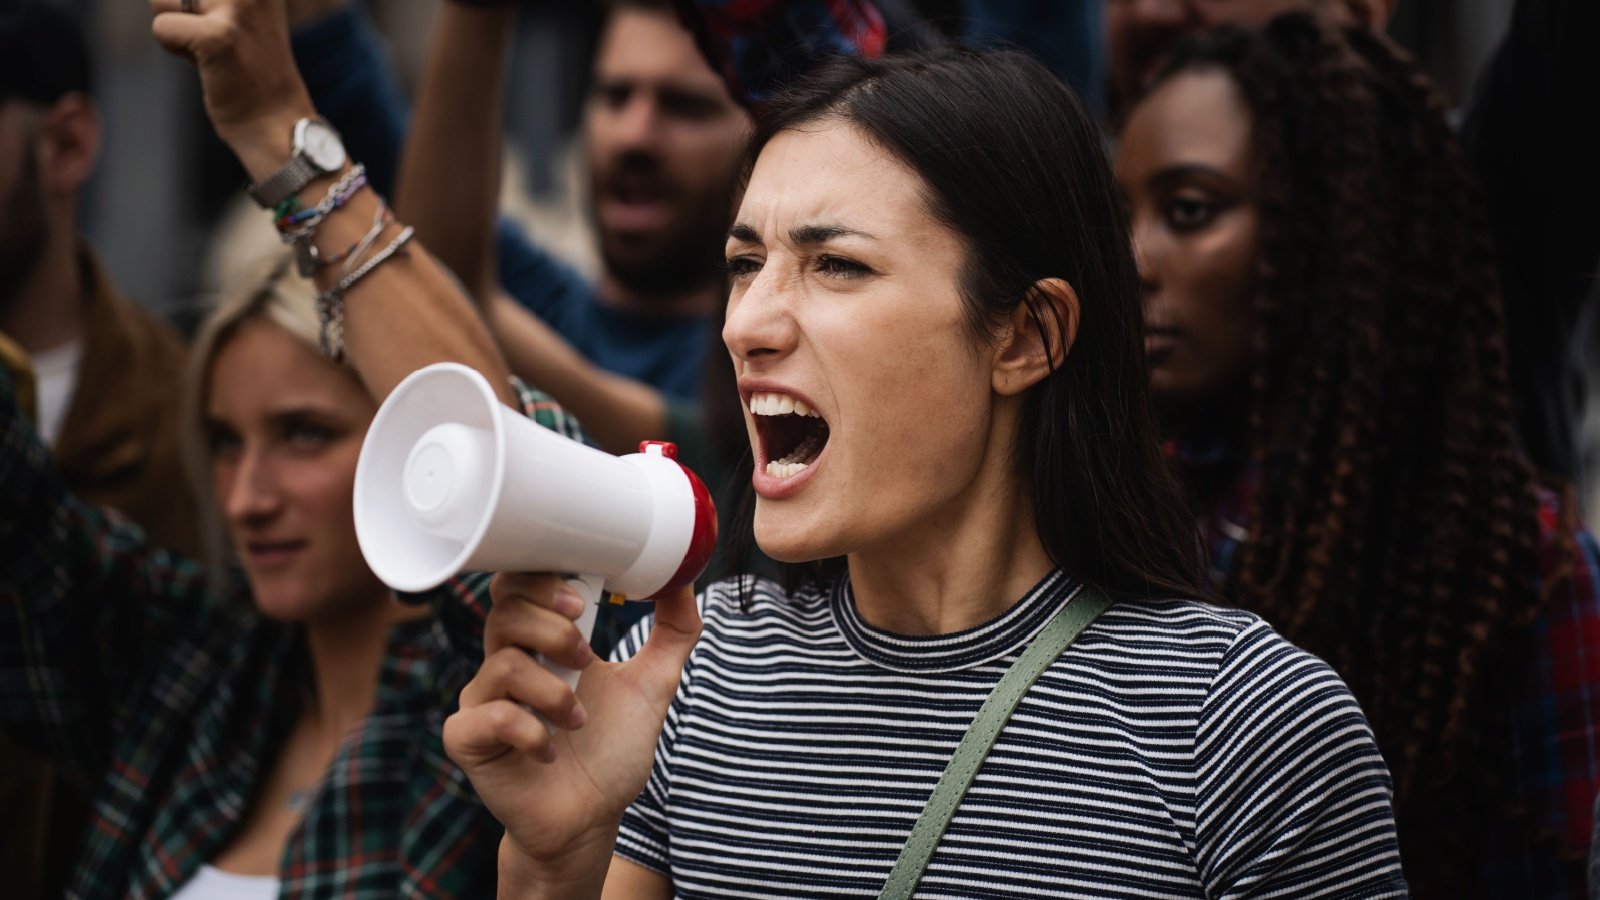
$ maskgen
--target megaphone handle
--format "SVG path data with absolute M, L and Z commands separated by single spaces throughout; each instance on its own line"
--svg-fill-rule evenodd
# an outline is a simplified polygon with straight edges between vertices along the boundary
M 575 623 L 586 642 L 591 639 L 596 620 L 599 604 L 604 594 L 604 575 L 576 575 L 563 577 L 565 584 L 578 595 L 583 602 L 583 611 Z M 564 679 L 570 688 L 576 689 L 580 672 L 557 665 L 540 656 L 539 662 Z
M 575 622 L 585 641 L 589 641 L 592 637 L 600 601 L 604 594 L 604 576 L 598 575 L 563 576 L 564 583 L 583 600 L 583 611 Z M 537 662 L 561 677 L 574 691 L 577 687 L 581 672 L 552 663 L 541 654 L 536 654 Z M 553 735 L 559 729 L 544 716 L 534 713 Z

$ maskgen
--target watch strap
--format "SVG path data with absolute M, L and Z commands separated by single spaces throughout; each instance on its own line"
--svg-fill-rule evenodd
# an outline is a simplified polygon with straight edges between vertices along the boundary
M 273 209 L 285 200 L 296 194 L 323 173 L 298 149 L 287 162 L 264 181 L 249 187 L 248 192 L 255 201 L 264 208 Z

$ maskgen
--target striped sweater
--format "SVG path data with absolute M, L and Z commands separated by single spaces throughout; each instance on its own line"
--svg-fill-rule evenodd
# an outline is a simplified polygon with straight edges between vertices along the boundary
M 1254 615 L 1183 601 L 1123 601 L 1105 613 L 1039 678 L 1004 729 L 931 860 L 918 897 L 1404 897 L 1386 767 L 1359 708 L 1341 680 L 1322 662 L 1290 645 Z M 680 898 L 875 896 L 960 737 L 996 681 L 1078 585 L 1057 571 L 1001 616 L 976 628 L 950 635 L 904 637 L 876 629 L 858 617 L 848 581 L 785 595 L 775 584 L 760 582 L 743 610 L 733 581 L 714 585 L 701 599 L 706 624 L 664 725 L 649 783 L 624 817 L 616 853 L 670 878 Z M 648 619 L 616 651 L 622 659 L 640 646 Z

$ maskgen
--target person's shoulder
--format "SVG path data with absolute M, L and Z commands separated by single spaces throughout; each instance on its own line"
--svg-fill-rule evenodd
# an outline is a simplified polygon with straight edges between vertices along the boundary
M 703 593 L 707 608 L 726 606 L 745 613 L 763 613 L 791 610 L 795 608 L 820 608 L 827 604 L 832 591 L 830 586 L 809 581 L 791 590 L 771 578 L 754 575 L 742 575 L 722 579 L 710 584 Z
M 1570 492 L 1560 492 L 1544 485 L 1538 488 L 1539 497 L 1536 583 L 1541 599 L 1534 632 L 1556 635 L 1548 639 L 1557 642 L 1574 641 L 1584 645 L 1594 644 L 1588 638 L 1600 624 L 1600 545 L 1579 519 L 1576 502 Z M 1532 663 L 1540 666 L 1542 657 L 1536 653 Z
M 814 634 L 823 620 L 831 614 L 828 605 L 832 590 L 824 585 L 806 584 L 790 590 L 775 581 L 751 574 L 713 582 L 700 596 L 704 634 L 719 638 L 732 637 L 758 644 L 764 642 L 758 638 L 790 634 Z
M 1600 555 L 1594 535 L 1585 528 L 1579 516 L 1577 500 L 1568 492 L 1560 491 L 1548 485 L 1539 485 L 1536 490 L 1538 501 L 1538 535 L 1537 548 L 1540 584 L 1569 579 L 1583 582 L 1591 593 L 1600 590 Z
M 1055 664 L 1059 675 L 1091 673 L 1096 683 L 1121 685 L 1125 701 L 1136 696 L 1140 705 L 1153 704 L 1163 718 L 1182 708 L 1186 717 L 1201 719 L 1221 685 L 1224 691 L 1240 648 L 1264 639 L 1290 647 L 1258 615 L 1242 610 L 1222 607 L 1190 599 L 1124 597 L 1111 604 Z
M 1210 708 L 1240 696 L 1270 697 L 1273 702 L 1291 702 L 1295 696 L 1324 695 L 1328 690 L 1355 703 L 1343 681 L 1324 661 L 1287 640 L 1258 615 L 1248 611 L 1184 599 L 1124 599 L 1115 604 L 1103 614 L 1089 633 L 1102 648 L 1101 655 L 1146 672 L 1182 676 L 1196 686 L 1203 685 L 1201 702 Z
M 1221 659 L 1245 632 L 1259 628 L 1270 630 L 1259 616 L 1244 610 L 1222 607 L 1195 600 L 1176 598 L 1121 598 L 1103 613 L 1092 627 L 1091 633 L 1097 640 L 1111 644 L 1143 657 L 1172 655 L 1191 660 L 1204 658 Z
M 1392 813 L 1392 782 L 1373 733 L 1354 695 L 1336 672 L 1321 659 L 1291 643 L 1259 617 L 1237 611 L 1217 610 L 1212 615 L 1194 614 L 1191 621 L 1226 622 L 1233 633 L 1208 676 L 1198 687 L 1199 705 L 1188 732 L 1198 815 L 1196 830 L 1211 893 L 1233 896 L 1405 896 Z
M 806 584 L 791 591 L 774 581 L 752 575 L 743 575 L 713 582 L 695 596 L 702 619 L 702 641 L 731 638 L 736 642 L 757 645 L 778 636 L 815 634 L 820 619 L 827 616 L 831 589 L 828 585 Z M 618 644 L 611 657 L 615 661 L 626 661 L 642 647 L 654 623 L 653 612 L 634 625 Z
M 587 444 L 592 443 L 578 420 L 550 395 L 529 385 L 513 374 L 511 382 L 523 415 L 541 426 L 570 439 Z

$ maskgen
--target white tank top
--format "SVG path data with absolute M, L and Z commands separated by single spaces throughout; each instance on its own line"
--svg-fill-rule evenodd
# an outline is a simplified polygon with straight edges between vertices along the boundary
M 280 879 L 269 876 L 252 876 L 229 873 L 208 865 L 203 865 L 196 875 L 173 896 L 171 900 L 276 900 L 280 887 Z

